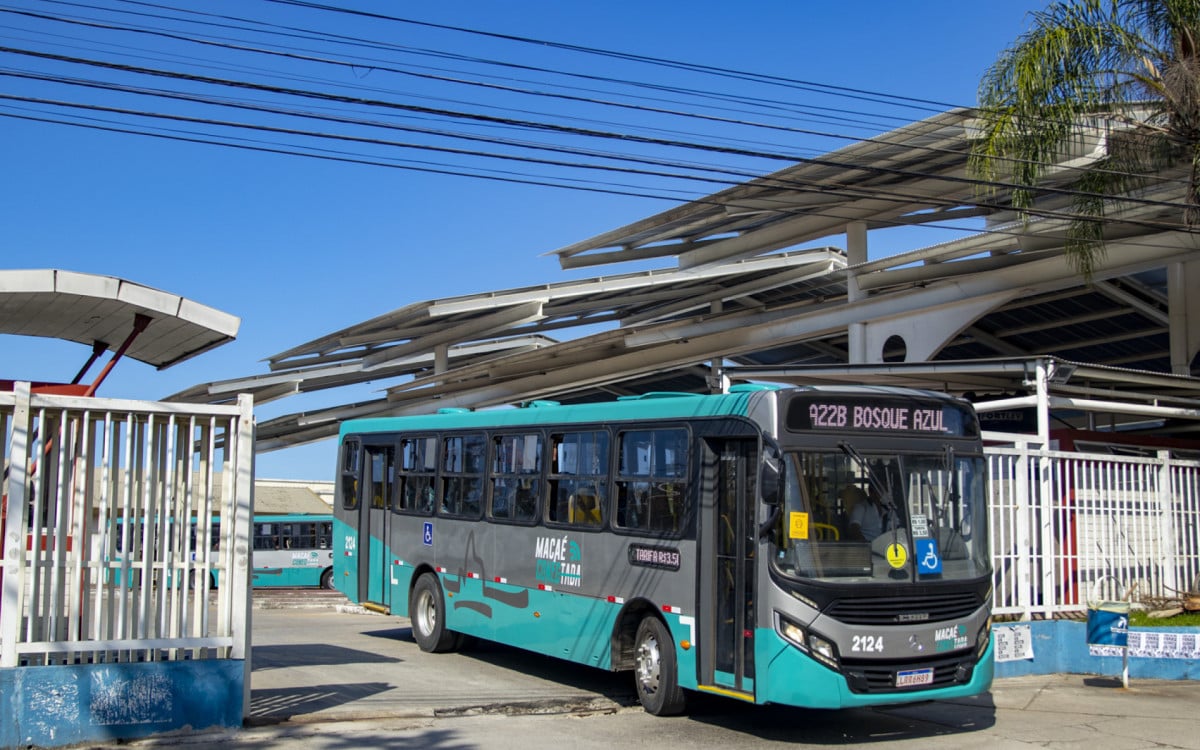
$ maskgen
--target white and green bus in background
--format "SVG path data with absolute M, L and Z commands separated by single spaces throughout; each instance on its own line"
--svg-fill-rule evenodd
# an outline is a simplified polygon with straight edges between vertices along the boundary
M 283 587 L 310 587 L 333 588 L 332 515 L 303 513 L 255 514 L 251 531 L 252 558 L 251 585 L 256 588 Z M 210 517 L 208 526 L 192 517 L 186 525 L 180 528 L 171 517 L 152 517 L 148 525 L 144 515 L 127 525 L 119 519 L 113 534 L 114 554 L 108 568 L 115 582 L 128 581 L 130 586 L 141 586 L 146 582 L 167 586 L 178 580 L 167 567 L 172 558 L 171 551 L 186 542 L 192 561 L 207 560 L 206 553 L 216 553 L 220 538 L 220 517 Z M 193 588 L 205 584 L 212 589 L 219 587 L 223 575 L 216 567 L 209 565 L 206 581 L 192 573 L 187 577 Z M 185 530 L 190 537 L 186 540 L 178 538 Z
M 312 587 L 333 589 L 332 516 L 319 514 L 255 515 L 252 530 L 253 561 L 250 584 L 255 588 L 276 587 Z
M 993 675 L 990 618 L 992 586 L 983 456 L 977 419 L 968 403 L 931 392 L 869 387 L 778 388 L 746 385 L 719 395 L 655 393 L 575 406 L 536 401 L 518 408 L 354 420 L 341 425 L 334 514 L 335 586 L 352 600 L 375 610 L 411 618 L 413 637 L 426 652 L 453 650 L 469 635 L 609 670 L 631 670 L 642 706 L 653 714 L 681 713 L 692 690 L 759 703 L 835 708 L 968 696 L 987 691 Z M 867 524 L 849 503 L 868 499 L 880 520 Z

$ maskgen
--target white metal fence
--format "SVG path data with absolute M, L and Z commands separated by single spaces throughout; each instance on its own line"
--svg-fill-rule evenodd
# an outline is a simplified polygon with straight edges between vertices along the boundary
M 1200 462 L 1172 459 L 1165 450 L 1150 458 L 1037 450 L 1019 445 L 1012 448 L 987 448 L 990 476 L 990 516 L 995 572 L 995 614 L 1048 618 L 1086 610 L 1089 598 L 1121 596 L 1129 590 L 1133 600 L 1173 598 L 1200 575 Z
M 0 393 L 0 433 L 3 447 L 5 515 L 0 572 L 0 667 L 193 659 L 246 659 L 248 646 L 248 545 L 252 497 L 254 428 L 251 398 L 242 396 L 237 406 L 208 406 L 32 394 L 28 383 L 18 383 L 14 392 Z M 212 518 L 221 519 L 214 537 Z

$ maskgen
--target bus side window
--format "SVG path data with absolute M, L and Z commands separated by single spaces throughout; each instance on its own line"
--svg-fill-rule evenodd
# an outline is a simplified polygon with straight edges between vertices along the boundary
M 549 496 L 545 516 L 547 522 L 568 525 L 581 528 L 600 528 L 608 514 L 609 434 L 603 431 L 556 434 L 551 436 L 552 462 L 549 477 Z
M 392 500 L 391 495 L 394 482 L 395 464 L 394 457 L 395 451 L 392 446 L 368 446 L 366 449 L 368 465 L 368 475 L 364 478 L 365 484 L 365 494 L 369 497 L 371 508 L 386 509 L 390 506 Z
M 490 517 L 497 519 L 527 522 L 535 519 L 540 486 L 542 447 L 542 435 L 535 433 L 518 435 L 498 435 L 493 438 L 493 453 L 491 477 L 491 506 L 489 510 Z
M 688 434 L 683 428 L 654 430 L 633 430 L 621 433 L 618 438 L 620 462 L 617 477 L 617 525 L 622 528 L 650 533 L 676 534 L 682 531 L 687 515 L 687 500 Z
M 396 500 L 392 510 L 396 512 L 423 515 L 433 514 L 435 497 L 434 480 L 437 469 L 437 439 L 433 437 L 418 437 L 401 439 L 396 492 Z
M 254 526 L 254 537 L 253 546 L 255 550 L 274 550 L 279 548 L 279 538 L 276 532 L 276 525 L 271 523 L 256 523 Z
M 446 437 L 443 441 L 442 488 L 442 500 L 439 512 L 448 515 L 471 518 L 480 518 L 484 488 L 483 480 L 487 443 L 483 434 Z
M 360 444 L 356 441 L 348 441 L 343 445 L 341 465 L 341 485 L 342 507 L 348 511 L 358 507 L 358 481 L 360 454 Z

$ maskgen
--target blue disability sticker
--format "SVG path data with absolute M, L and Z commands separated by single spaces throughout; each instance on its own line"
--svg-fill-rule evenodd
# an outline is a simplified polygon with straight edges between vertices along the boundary
M 423 544 L 426 546 L 433 546 L 433 522 L 425 522 L 423 525 Z
M 919 574 L 927 575 L 940 574 L 942 570 L 942 561 L 936 539 L 928 538 L 915 540 L 917 566 Z

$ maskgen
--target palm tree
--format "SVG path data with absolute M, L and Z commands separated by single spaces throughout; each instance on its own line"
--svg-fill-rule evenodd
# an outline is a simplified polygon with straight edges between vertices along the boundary
M 1194 228 L 1200 223 L 1200 0 L 1061 0 L 1032 15 L 1032 25 L 985 73 L 979 93 L 978 139 L 973 142 L 969 168 L 993 195 L 1002 188 L 1011 190 L 1013 207 L 1025 218 L 1035 213 L 1035 199 L 1050 170 L 1085 139 L 1103 135 L 1105 147 L 1097 160 L 1078 170 L 1066 188 L 1072 196 L 1073 207 L 1066 245 L 1068 257 L 1085 277 L 1090 279 L 1096 260 L 1102 256 L 1104 212 L 1109 199 L 1146 186 L 1166 168 L 1190 165 L 1181 181 L 1187 194 L 1168 199 L 1181 205 L 1176 217 L 1181 227 Z

